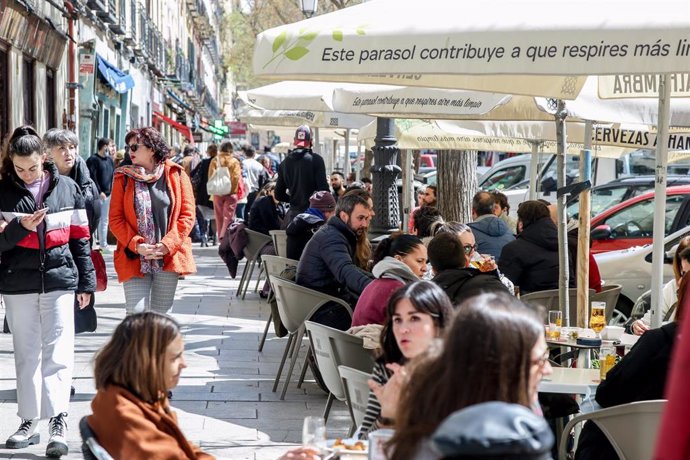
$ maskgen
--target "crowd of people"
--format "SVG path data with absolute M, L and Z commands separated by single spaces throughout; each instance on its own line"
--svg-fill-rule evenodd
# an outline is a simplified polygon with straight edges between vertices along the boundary
M 364 422 L 357 432 L 362 439 L 383 426 L 396 428 L 387 448 L 391 459 L 427 459 L 461 457 L 471 451 L 458 439 L 475 439 L 467 420 L 504 425 L 503 435 L 510 437 L 510 417 L 522 417 L 530 427 L 530 440 L 501 452 L 502 439 L 485 439 L 487 455 L 521 458 L 549 458 L 554 438 L 543 417 L 537 394 L 538 382 L 551 371 L 540 308 L 521 303 L 519 294 L 558 288 L 558 234 L 549 203 L 538 200 L 521 203 L 514 220 L 504 194 L 480 191 L 472 199 L 472 222 L 446 221 L 437 207 L 443 199 L 434 185 L 420 190 L 408 233 L 396 232 L 372 244 L 368 232 L 374 212 L 370 181 L 355 182 L 336 170 L 327 176 L 323 158 L 312 150 L 312 132 L 307 125 L 296 129 L 293 149 L 279 165 L 268 154 L 258 157 L 253 146 L 228 142 L 208 147 L 204 158 L 193 145 L 178 152 L 170 148 L 157 130 L 146 127 L 127 132 L 124 156 L 118 160 L 113 141 L 99 139 L 96 152 L 85 161 L 78 154 L 78 138 L 68 130 L 51 129 L 42 137 L 31 127 L 16 128 L 4 148 L 0 168 L 0 289 L 7 308 L 7 326 L 12 333 L 17 377 L 19 429 L 7 439 L 6 448 L 23 448 L 39 442 L 38 420 L 49 419 L 48 457 L 67 455 L 66 424 L 74 359 L 74 312 L 94 305 L 97 271 L 92 261 L 93 239 L 101 252 L 112 252 L 115 270 L 124 290 L 126 316 L 95 360 L 96 395 L 88 423 L 106 450 L 116 458 L 150 458 L 153 452 L 166 452 L 169 458 L 213 458 L 187 442 L 169 405 L 169 394 L 185 367 L 183 339 L 177 323 L 170 317 L 179 280 L 196 271 L 191 239 L 217 238 L 221 251 L 239 260 L 244 229 L 265 234 L 283 228 L 287 234 L 287 257 L 298 261 L 293 279 L 297 284 L 347 301 L 354 315 L 336 303 L 323 305 L 309 320 L 342 330 L 376 324 L 380 329 L 380 345 L 370 384 L 371 392 Z M 651 332 L 647 317 L 633 324 L 633 332 L 646 335 L 599 389 L 596 399 L 604 406 L 661 396 L 676 323 Z M 690 239 L 683 240 L 674 260 L 675 277 L 665 289 L 667 319 L 678 319 L 683 312 L 676 292 L 682 292 L 690 262 Z M 580 439 L 579 459 L 598 458 L 594 453 L 606 451 L 606 438 L 589 423 Z M 618 386 L 642 372 L 644 362 L 654 362 L 659 375 L 650 376 L 646 390 L 622 392 Z M 317 454 L 297 449 L 284 458 L 308 458 Z M 570 257 L 571 284 L 575 288 L 575 257 Z M 593 275 L 589 288 L 601 290 L 601 279 Z M 276 254 L 270 244 L 262 253 Z M 476 412 L 477 407 L 496 409 Z

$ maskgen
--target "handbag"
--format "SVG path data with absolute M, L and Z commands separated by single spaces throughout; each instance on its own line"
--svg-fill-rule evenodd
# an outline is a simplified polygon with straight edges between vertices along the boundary
M 96 251 L 92 250 L 91 255 L 92 262 L 96 273 L 96 292 L 101 292 L 106 290 L 108 281 L 106 269 L 106 265 L 104 259 L 100 250 Z
M 97 315 L 94 307 L 95 301 L 95 297 L 92 293 L 88 306 L 83 309 L 80 308 L 76 297 L 75 295 L 74 308 L 74 320 L 75 334 L 86 332 L 94 332 L 97 327 Z
M 206 185 L 208 194 L 219 196 L 228 195 L 231 193 L 232 187 L 231 179 L 229 170 L 227 167 L 221 166 L 220 160 L 217 155 L 215 159 L 217 167 L 212 175 L 208 180 Z
M 246 185 L 242 176 L 240 176 L 240 180 L 238 184 L 237 191 L 237 199 L 240 200 L 246 196 Z

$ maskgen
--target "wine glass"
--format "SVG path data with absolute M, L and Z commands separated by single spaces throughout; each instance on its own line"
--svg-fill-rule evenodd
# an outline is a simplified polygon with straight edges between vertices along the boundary
M 591 310 L 590 327 L 597 334 L 597 338 L 601 339 L 601 332 L 606 325 L 605 314 L 605 304 L 601 305 L 600 303 L 594 304 L 593 302 Z
M 302 436 L 302 443 L 303 447 L 321 451 L 326 447 L 326 434 L 325 421 L 323 417 L 313 416 L 307 416 L 304 420 Z

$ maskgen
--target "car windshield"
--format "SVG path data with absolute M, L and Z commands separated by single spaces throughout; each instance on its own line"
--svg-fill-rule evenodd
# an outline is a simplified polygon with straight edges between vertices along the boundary
M 525 179 L 526 167 L 523 165 L 517 165 L 512 167 L 507 167 L 499 170 L 483 181 L 480 187 L 483 190 L 491 191 L 494 190 L 504 190 L 524 180 Z
M 591 208 L 590 215 L 593 217 L 621 202 L 622 202 L 628 188 L 627 186 L 623 186 L 619 187 L 612 187 L 597 189 L 593 189 L 591 193 Z M 572 218 L 577 219 L 579 216 L 579 197 L 575 197 L 568 205 L 567 210 L 569 220 Z

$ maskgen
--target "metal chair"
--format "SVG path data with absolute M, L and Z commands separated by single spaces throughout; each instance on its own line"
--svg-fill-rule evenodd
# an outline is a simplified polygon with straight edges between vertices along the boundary
M 327 419 L 334 400 L 346 401 L 345 391 L 337 368 L 342 365 L 361 370 L 371 370 L 374 364 L 373 354 L 364 348 L 362 339 L 346 332 L 307 320 L 305 326 L 309 336 L 312 349 L 321 375 L 330 393 L 324 411 L 324 419 Z M 353 427 L 357 428 L 353 416 Z
M 271 293 L 266 302 L 270 304 L 274 298 L 274 291 L 271 282 L 271 276 L 279 276 L 287 267 L 297 267 L 298 261 L 279 256 L 263 255 L 262 260 L 265 272 L 271 285 Z M 273 314 L 270 313 L 257 351 L 262 352 L 265 341 L 271 324 L 273 320 Z
M 240 282 L 237 292 L 237 295 L 244 299 L 256 264 L 260 261 L 261 255 L 261 250 L 268 245 L 272 243 L 271 237 L 267 235 L 251 230 L 245 229 L 248 238 L 248 242 L 243 251 L 246 261 Z
M 287 257 L 287 236 L 285 230 L 272 230 L 268 233 L 272 237 L 275 250 L 277 255 L 283 257 Z
M 596 423 L 612 445 L 619 458 L 623 460 L 647 460 L 653 457 L 660 418 L 667 400 L 654 400 L 629 403 L 576 416 L 566 425 L 559 446 L 559 460 L 563 460 L 567 458 L 568 433 L 579 423 L 586 421 Z
M 368 386 L 368 381 L 371 377 L 371 373 L 345 366 L 339 365 L 338 369 L 343 385 L 347 404 L 353 421 L 356 427 L 361 426 L 363 422 L 366 412 L 370 390 Z M 355 432 L 350 432 L 351 437 Z
M 607 325 L 610 322 L 620 294 L 623 286 L 619 284 L 612 284 L 610 285 L 606 285 L 602 287 L 602 291 L 594 294 L 590 296 L 590 301 L 593 302 L 597 301 L 606 303 L 605 313 Z
M 522 295 L 520 299 L 524 302 L 540 305 L 549 310 L 561 309 L 559 303 L 559 292 L 558 289 L 538 291 Z M 577 313 L 577 294 L 578 290 L 575 288 L 568 289 L 569 299 L 569 308 L 570 326 L 574 326 Z M 589 294 L 590 300 L 595 293 L 594 289 L 590 289 Z
M 280 398 L 283 401 L 299 353 L 299 349 L 305 332 L 304 323 L 320 308 L 327 303 L 333 303 L 341 306 L 352 316 L 351 308 L 345 301 L 313 290 L 276 276 L 270 276 L 271 283 L 274 291 L 281 321 L 289 333 L 288 339 L 274 383 L 273 389 L 274 393 L 278 386 L 284 365 L 288 355 L 291 354 L 291 361 Z
M 112 456 L 100 445 L 96 439 L 95 435 L 87 422 L 87 416 L 85 416 L 80 419 L 79 425 L 79 429 L 82 440 L 82 444 L 81 448 L 83 456 L 85 460 L 114 460 Z

